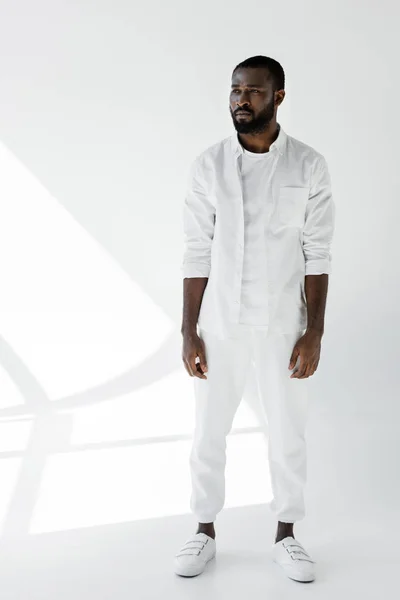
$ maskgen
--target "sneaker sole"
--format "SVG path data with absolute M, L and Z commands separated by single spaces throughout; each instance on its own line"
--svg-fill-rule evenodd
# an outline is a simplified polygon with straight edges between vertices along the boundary
M 277 561 L 273 558 L 273 561 L 276 566 L 279 570 L 279 571 L 284 573 L 287 577 L 294 581 L 302 582 L 304 583 L 308 583 L 314 581 L 316 577 L 315 576 L 309 577 L 305 577 L 300 574 L 297 576 L 289 575 L 288 573 L 282 565 Z
M 210 561 L 215 558 L 215 552 L 211 557 L 207 559 L 206 563 L 199 569 L 199 567 L 180 567 L 179 565 L 175 565 L 175 574 L 176 574 L 183 577 L 194 577 L 202 573 L 205 569 L 209 561 Z

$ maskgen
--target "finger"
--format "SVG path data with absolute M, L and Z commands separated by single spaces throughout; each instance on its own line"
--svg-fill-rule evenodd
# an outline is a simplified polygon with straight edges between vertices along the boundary
M 296 378 L 301 378 L 304 374 L 307 364 L 306 360 L 302 357 L 300 357 L 300 363 L 298 369 L 290 376 Z
M 318 367 L 318 362 L 317 362 L 315 363 L 314 364 L 312 370 L 312 375 L 317 371 Z
M 312 376 L 315 372 L 317 368 L 317 364 L 315 361 L 311 363 L 309 370 L 309 376 Z
M 310 364 L 308 361 L 305 361 L 301 370 L 300 370 L 298 378 L 301 379 L 303 379 L 307 377 L 307 374 Z
M 191 366 L 190 361 L 185 358 L 183 359 L 184 365 L 187 371 L 190 376 L 193 376 L 193 372 Z
M 197 356 L 192 356 L 188 361 L 189 366 L 192 374 L 192 376 L 196 376 L 197 372 L 197 365 L 195 361 L 196 357 Z
M 293 350 L 290 360 L 288 369 L 293 369 L 296 363 L 298 355 L 299 355 L 299 351 L 297 347 L 296 346 Z
M 299 378 L 301 379 L 305 379 L 309 377 L 311 372 L 311 363 L 308 363 L 303 376 Z
M 208 370 L 207 362 L 206 360 L 205 353 L 204 351 L 200 351 L 198 355 L 199 357 L 199 361 L 200 367 L 203 372 L 207 372 Z
M 202 379 L 207 379 L 207 378 L 203 372 L 199 364 L 197 364 L 196 367 L 196 371 L 195 376 L 196 376 Z
M 199 365 L 197 363 L 195 371 L 193 372 L 193 376 L 196 377 L 203 379 L 207 379 L 206 378 Z
M 309 376 L 312 376 L 314 373 L 316 369 L 316 365 L 314 361 L 311 366 L 309 372 Z
M 300 370 L 299 368 L 298 377 L 300 379 L 301 379 L 305 377 L 306 369 L 306 365 Z
M 205 377 L 201 368 L 200 363 L 200 358 L 196 356 L 195 356 L 191 364 L 193 375 L 193 376 L 205 379 Z

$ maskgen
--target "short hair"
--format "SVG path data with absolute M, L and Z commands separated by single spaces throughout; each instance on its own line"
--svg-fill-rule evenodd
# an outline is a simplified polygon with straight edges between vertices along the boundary
M 285 85 L 285 74 L 281 64 L 272 58 L 262 55 L 258 55 L 246 59 L 238 64 L 234 69 L 232 75 L 240 68 L 264 68 L 267 72 L 267 77 L 271 79 L 273 84 L 273 91 L 284 89 Z

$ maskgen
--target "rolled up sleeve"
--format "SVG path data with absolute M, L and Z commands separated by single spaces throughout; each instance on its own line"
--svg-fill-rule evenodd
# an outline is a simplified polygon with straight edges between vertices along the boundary
M 305 259 L 305 275 L 331 274 L 332 269 L 331 264 L 332 260 L 331 247 L 334 231 L 336 208 L 332 197 L 331 186 L 331 181 L 327 163 L 324 157 L 320 155 L 315 166 L 311 182 L 310 193 L 307 204 L 305 222 L 303 230 L 303 251 Z
M 211 269 L 211 247 L 214 234 L 215 218 L 215 209 L 214 205 L 210 200 L 207 193 L 202 165 L 198 156 L 190 166 L 188 182 L 183 209 L 183 223 L 184 245 L 183 261 L 181 267 L 183 274 L 183 278 L 200 277 L 208 277 Z

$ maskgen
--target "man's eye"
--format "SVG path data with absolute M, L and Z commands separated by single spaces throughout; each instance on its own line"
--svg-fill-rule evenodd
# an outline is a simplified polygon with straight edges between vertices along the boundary
M 238 89 L 234 89 L 233 88 L 232 93 L 236 93 L 240 91 Z M 255 89 L 249 91 L 259 93 L 259 90 Z

